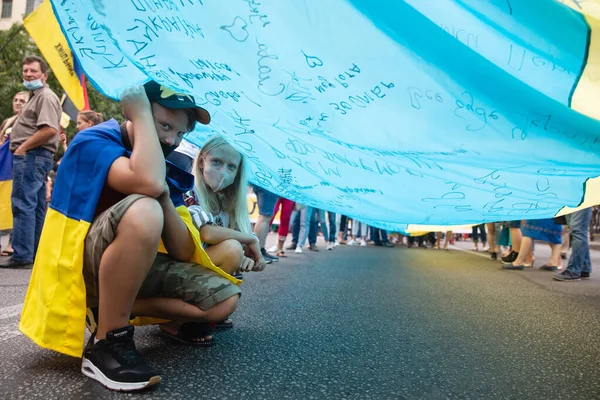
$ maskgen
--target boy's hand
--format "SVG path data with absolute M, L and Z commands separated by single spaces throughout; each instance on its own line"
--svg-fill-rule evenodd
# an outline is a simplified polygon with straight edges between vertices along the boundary
M 62 133 L 59 136 L 59 142 L 62 144 L 66 144 L 67 140 L 67 138 L 66 134 Z
M 252 271 L 255 266 L 255 265 L 254 261 L 250 258 L 244 256 L 241 263 L 239 268 L 238 269 L 239 272 L 247 272 Z
M 123 91 L 120 101 L 124 116 L 129 120 L 132 121 L 141 116 L 146 116 L 151 115 L 151 106 L 143 86 L 131 86 Z

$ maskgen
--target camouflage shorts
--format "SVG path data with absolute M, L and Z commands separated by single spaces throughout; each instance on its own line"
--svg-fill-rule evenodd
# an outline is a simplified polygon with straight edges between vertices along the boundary
M 138 298 L 150 298 L 155 297 L 176 298 L 197 306 L 203 310 L 207 310 L 219 303 L 233 296 L 241 293 L 239 287 L 208 269 L 198 264 L 177 261 L 166 254 L 158 253 L 138 293 Z M 125 213 L 134 202 L 146 196 L 140 195 L 130 195 L 101 214 L 93 221 L 85 240 L 83 273 L 86 287 L 88 307 L 98 307 L 98 273 L 101 259 L 104 252 L 114 239 L 116 235 L 118 224 Z

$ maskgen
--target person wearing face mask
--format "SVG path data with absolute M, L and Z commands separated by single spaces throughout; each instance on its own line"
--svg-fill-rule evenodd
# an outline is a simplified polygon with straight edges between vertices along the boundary
M 246 195 L 247 190 L 246 175 L 246 163 L 244 157 L 236 150 L 221 136 L 212 136 L 200 150 L 194 163 L 193 172 L 195 179 L 194 189 L 198 205 L 194 205 L 189 207 L 193 222 L 200 232 L 203 241 L 207 246 L 206 250 L 215 264 L 226 270 L 243 271 L 262 271 L 266 264 L 257 238 L 252 232 L 247 208 Z M 239 254 L 238 249 L 245 248 L 243 257 L 232 256 Z
M 160 324 L 159 332 L 189 345 L 206 346 L 214 344 L 206 329 L 207 323 L 225 320 L 236 309 L 240 292 L 238 280 L 231 275 L 234 271 L 220 269 L 209 258 L 184 202 L 183 193 L 193 189 L 194 176 L 165 161 L 165 156 L 182 141 L 184 135 L 194 129 L 196 122 L 207 124 L 211 121 L 208 111 L 196 105 L 192 96 L 176 92 L 151 80 L 146 85 L 127 88 L 121 96 L 121 106 L 127 121 L 121 126 L 113 119 L 81 131 L 73 139 L 63 159 L 54 182 L 54 189 L 20 322 L 20 329 L 38 345 L 76 357 L 83 356 L 81 372 L 112 390 L 127 391 L 144 389 L 160 382 L 160 376 L 135 348 L 133 324 Z M 84 325 L 93 333 L 84 349 Z M 236 257 L 243 257 L 241 247 Z
M 62 111 L 59 99 L 46 83 L 49 71 L 48 66 L 44 59 L 36 56 L 29 56 L 24 58 L 22 65 L 23 84 L 30 93 L 30 100 L 23 107 L 11 130 L 10 139 L 10 150 L 13 154 L 13 185 L 11 197 L 13 220 L 13 246 L 14 252 L 11 258 L 0 266 L 6 268 L 28 268 L 33 263 L 37 250 L 46 211 L 46 183 L 48 175 L 54 165 L 53 157 L 58 149 L 58 136 Z

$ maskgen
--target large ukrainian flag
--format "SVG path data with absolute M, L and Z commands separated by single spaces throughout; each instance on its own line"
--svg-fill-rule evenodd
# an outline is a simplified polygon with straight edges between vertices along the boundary
M 9 140 L 7 139 L 0 147 L 0 230 L 12 229 L 13 223 L 11 204 L 12 182 L 12 160 L 13 162 L 12 154 L 9 150 Z
M 84 249 L 84 241 L 94 216 L 98 200 L 104 186 L 110 166 L 119 157 L 128 155 L 122 144 L 120 126 L 114 119 L 85 130 L 76 135 L 61 162 L 54 186 L 54 192 L 46 218 L 24 306 L 19 328 L 39 346 L 80 358 L 83 350 L 86 309 L 86 293 L 82 272 Z M 214 265 L 203 249 L 198 230 L 193 226 L 190 214 L 184 204 L 182 194 L 172 194 L 172 198 L 196 245 L 196 251 L 191 261 L 201 264 L 236 284 L 241 282 Z

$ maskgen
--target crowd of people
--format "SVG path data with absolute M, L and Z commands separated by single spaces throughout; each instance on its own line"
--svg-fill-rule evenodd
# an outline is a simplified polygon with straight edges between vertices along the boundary
M 1 267 L 34 267 L 19 328 L 38 345 L 74 356 L 83 356 L 82 373 L 113 390 L 137 390 L 157 384 L 161 378 L 135 348 L 133 325 L 158 325 L 157 333 L 191 346 L 214 346 L 213 329 L 230 329 L 235 322 L 229 317 L 235 311 L 241 292 L 239 285 L 247 272 L 264 270 L 265 265 L 283 260 L 289 252 L 320 251 L 316 241 L 320 233 L 329 252 L 341 245 L 393 247 L 404 244 L 447 249 L 453 232 L 441 233 L 404 237 L 344 216 L 282 198 L 258 186 L 250 185 L 257 199 L 259 215 L 253 227 L 250 221 L 246 197 L 249 191 L 246 173 L 248 166 L 244 156 L 219 135 L 211 136 L 201 148 L 182 139 L 197 123 L 208 124 L 211 116 L 188 95 L 175 93 L 153 81 L 125 90 L 120 102 L 126 121 L 122 124 L 87 109 L 77 117 L 77 133 L 68 144 L 61 121 L 61 104 L 47 84 L 48 66 L 42 58 L 34 56 L 24 58 L 22 68 L 25 91 L 14 94 L 13 115 L 0 125 L 0 139 L 9 144 L 13 159 L 13 190 L 12 194 L 13 228 L 10 245 L 1 253 L 9 257 Z M 557 269 L 560 264 L 562 227 L 552 220 L 503 223 L 473 227 L 473 238 L 476 250 L 488 243 L 492 259 L 497 257 L 499 246 L 513 246 L 501 258 L 508 269 L 522 269 L 532 262 L 533 239 L 550 242 L 553 253 L 544 269 Z M 566 217 L 573 248 L 568 267 L 558 275 L 562 281 L 589 277 L 590 268 L 586 229 L 592 215 L 587 209 Z M 266 242 L 275 215 L 279 213 L 278 242 L 267 250 Z M 82 326 L 86 325 L 92 335 L 85 346 Z M 53 160 L 60 145 L 65 155 L 59 160 Z

